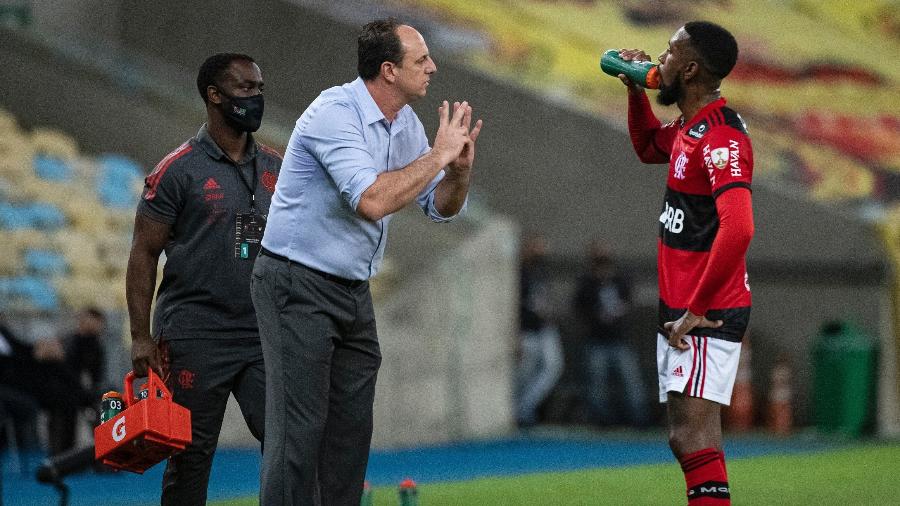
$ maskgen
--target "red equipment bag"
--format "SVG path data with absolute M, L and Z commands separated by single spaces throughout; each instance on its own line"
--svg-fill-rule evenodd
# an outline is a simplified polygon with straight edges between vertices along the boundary
M 189 410 L 175 403 L 170 392 L 160 378 L 152 370 L 148 370 L 148 379 L 145 386 L 149 394 L 143 399 L 135 399 L 132 383 L 135 377 L 133 371 L 126 375 L 124 381 L 124 392 L 125 410 L 94 429 L 95 458 L 107 466 L 140 474 L 161 461 L 182 450 L 191 442 L 191 415 Z

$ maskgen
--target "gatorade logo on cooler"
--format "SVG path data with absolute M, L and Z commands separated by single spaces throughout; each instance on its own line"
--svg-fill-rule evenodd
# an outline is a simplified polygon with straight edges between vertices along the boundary
M 112 428 L 112 437 L 114 441 L 119 442 L 125 438 L 126 434 L 125 421 L 125 417 L 123 416 L 117 420 L 114 424 Z

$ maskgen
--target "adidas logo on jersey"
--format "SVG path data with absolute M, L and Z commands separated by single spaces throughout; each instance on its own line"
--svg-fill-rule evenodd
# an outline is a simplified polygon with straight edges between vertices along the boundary
M 683 377 L 684 375 L 682 366 L 678 366 L 672 371 L 672 375 L 678 377 Z
M 213 190 L 220 189 L 220 187 L 218 183 L 211 177 L 209 178 L 208 178 L 203 187 L 204 190 L 209 191 Z

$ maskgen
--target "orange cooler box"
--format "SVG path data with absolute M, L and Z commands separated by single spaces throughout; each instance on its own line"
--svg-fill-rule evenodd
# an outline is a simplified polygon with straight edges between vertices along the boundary
M 191 415 L 189 410 L 175 403 L 172 399 L 171 393 L 160 378 L 151 369 L 148 373 L 148 380 L 145 386 L 148 390 L 147 398 L 138 400 L 134 397 L 132 384 L 135 377 L 133 372 L 127 373 L 124 383 L 124 400 L 126 408 L 119 414 L 94 429 L 95 455 L 97 460 L 108 466 L 141 474 L 154 465 L 185 448 L 191 441 Z

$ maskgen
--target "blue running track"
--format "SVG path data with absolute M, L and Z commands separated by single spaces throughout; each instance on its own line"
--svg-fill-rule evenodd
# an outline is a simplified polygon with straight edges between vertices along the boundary
M 404 477 L 411 477 L 420 483 L 467 480 L 481 477 L 513 475 L 604 467 L 615 467 L 672 462 L 668 447 L 663 439 L 655 434 L 653 438 L 624 434 L 563 436 L 555 434 L 543 436 L 536 435 L 481 442 L 470 442 L 410 449 L 373 452 L 370 459 L 368 477 L 373 486 L 398 484 Z M 70 506 L 133 506 L 158 504 L 163 465 L 157 465 L 143 475 L 128 473 L 85 473 L 71 476 L 65 480 L 70 489 Z M 252 496 L 258 492 L 260 460 L 256 450 L 223 448 L 217 452 L 211 478 L 209 500 L 216 500 Z M 58 503 L 58 495 L 53 488 L 36 482 L 33 475 L 41 457 L 32 455 L 28 460 L 29 472 L 24 474 L 15 470 L 8 456 L 4 455 L 2 481 L 4 506 L 54 505 Z M 726 438 L 725 451 L 729 458 L 740 458 L 771 454 L 815 452 L 836 448 L 836 444 L 804 438 L 786 440 L 748 437 L 744 438 Z

